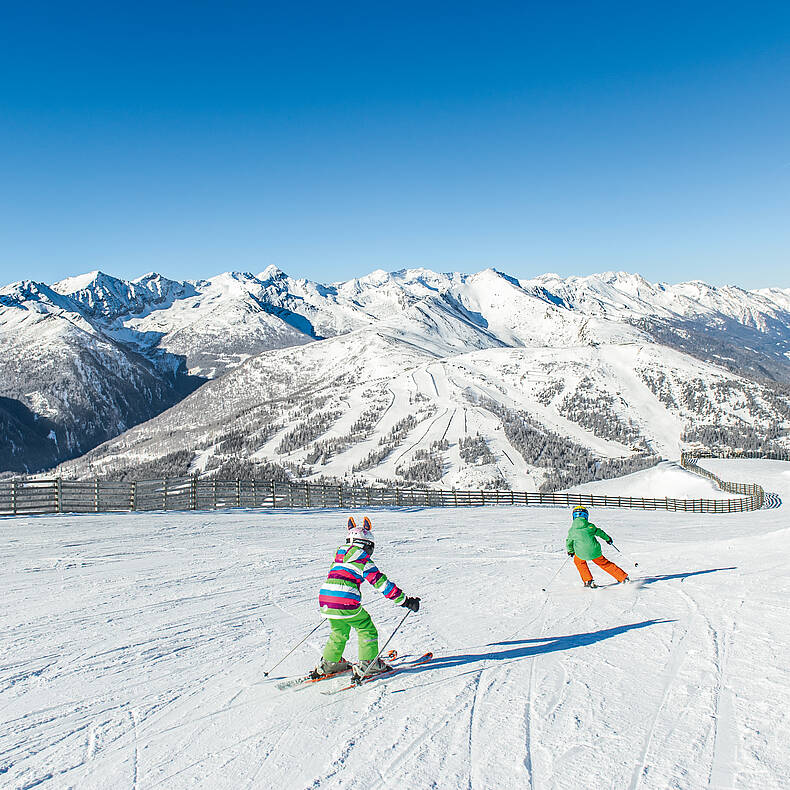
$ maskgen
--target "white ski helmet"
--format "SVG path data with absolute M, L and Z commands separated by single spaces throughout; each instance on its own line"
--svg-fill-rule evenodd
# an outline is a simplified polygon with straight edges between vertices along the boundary
M 372 524 L 369 518 L 365 516 L 361 526 L 357 525 L 353 517 L 349 517 L 347 525 L 347 537 L 346 542 L 350 544 L 355 543 L 362 546 L 372 552 L 374 544 L 374 537 L 372 531 Z

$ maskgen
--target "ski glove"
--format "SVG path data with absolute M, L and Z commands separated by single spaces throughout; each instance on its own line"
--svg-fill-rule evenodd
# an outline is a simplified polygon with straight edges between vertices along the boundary
M 572 557 L 574 556 L 574 552 L 572 551 L 568 551 L 567 554 Z
M 609 546 L 610 545 L 613 543 L 613 539 L 611 538 L 606 541 L 606 542 Z
M 406 597 L 404 601 L 400 606 L 407 608 L 413 612 L 418 612 L 420 607 L 420 597 Z

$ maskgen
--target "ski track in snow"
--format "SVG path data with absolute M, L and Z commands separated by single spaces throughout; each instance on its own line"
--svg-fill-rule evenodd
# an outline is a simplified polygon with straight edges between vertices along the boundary
M 593 566 L 600 589 L 585 591 L 571 562 L 542 594 L 563 560 L 568 513 L 558 508 L 373 509 L 377 563 L 397 583 L 424 602 L 390 644 L 403 655 L 434 651 L 433 662 L 328 698 L 313 688 L 277 691 L 276 680 L 302 673 L 316 662 L 328 631 L 324 626 L 266 679 L 265 672 L 317 623 L 316 595 L 344 529 L 346 511 L 244 511 L 8 519 L 0 521 L 6 542 L 2 581 L 7 606 L 0 616 L 0 787 L 147 790 L 154 788 L 309 788 L 313 790 L 547 788 L 611 787 L 631 790 L 783 788 L 790 765 L 788 754 L 790 574 L 785 565 L 790 539 L 782 507 L 733 516 L 597 510 L 592 518 L 614 536 L 626 555 L 613 555 L 635 578 L 631 586 L 618 586 Z M 718 475 L 763 482 L 788 502 L 789 466 L 770 462 L 716 462 Z M 403 613 L 368 587 L 364 598 L 383 640 Z M 353 637 L 346 654 L 357 652 Z
M 639 758 L 635 766 L 628 790 L 638 790 L 642 785 L 643 780 L 647 778 L 647 774 L 650 765 L 649 758 L 651 754 L 659 720 L 664 712 L 668 698 L 679 673 L 681 665 L 685 657 L 685 645 L 689 630 L 684 626 L 678 626 L 683 631 L 679 638 L 673 637 L 670 654 L 663 675 L 662 689 L 659 701 L 652 717 L 642 745 L 639 751 Z

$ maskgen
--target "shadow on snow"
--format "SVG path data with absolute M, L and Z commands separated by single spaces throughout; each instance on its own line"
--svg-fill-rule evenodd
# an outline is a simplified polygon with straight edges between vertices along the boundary
M 586 646 L 638 629 L 676 621 L 663 619 L 653 619 L 590 632 L 560 636 L 550 636 L 505 642 L 492 643 L 487 647 L 506 646 L 513 646 L 508 649 L 503 650 L 445 656 L 438 656 L 419 670 L 423 671 L 435 669 L 455 667 L 482 661 L 513 660 L 546 653 L 560 652 Z
M 658 575 L 636 578 L 632 580 L 640 586 L 651 584 L 658 582 L 679 579 L 684 580 L 690 577 L 723 571 L 736 570 L 737 566 L 726 567 L 702 570 L 671 574 L 662 575 Z

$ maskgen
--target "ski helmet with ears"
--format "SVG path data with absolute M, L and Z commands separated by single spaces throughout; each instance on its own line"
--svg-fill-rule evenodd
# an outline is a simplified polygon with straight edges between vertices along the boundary
M 572 515 L 573 519 L 579 518 L 579 517 L 587 519 L 589 516 L 587 508 L 582 506 L 577 506 L 573 508 L 573 513 Z
M 357 525 L 353 517 L 349 517 L 347 525 L 347 543 L 359 545 L 370 553 L 372 553 L 374 546 L 374 537 L 372 531 L 372 524 L 369 518 L 365 516 L 361 527 Z

